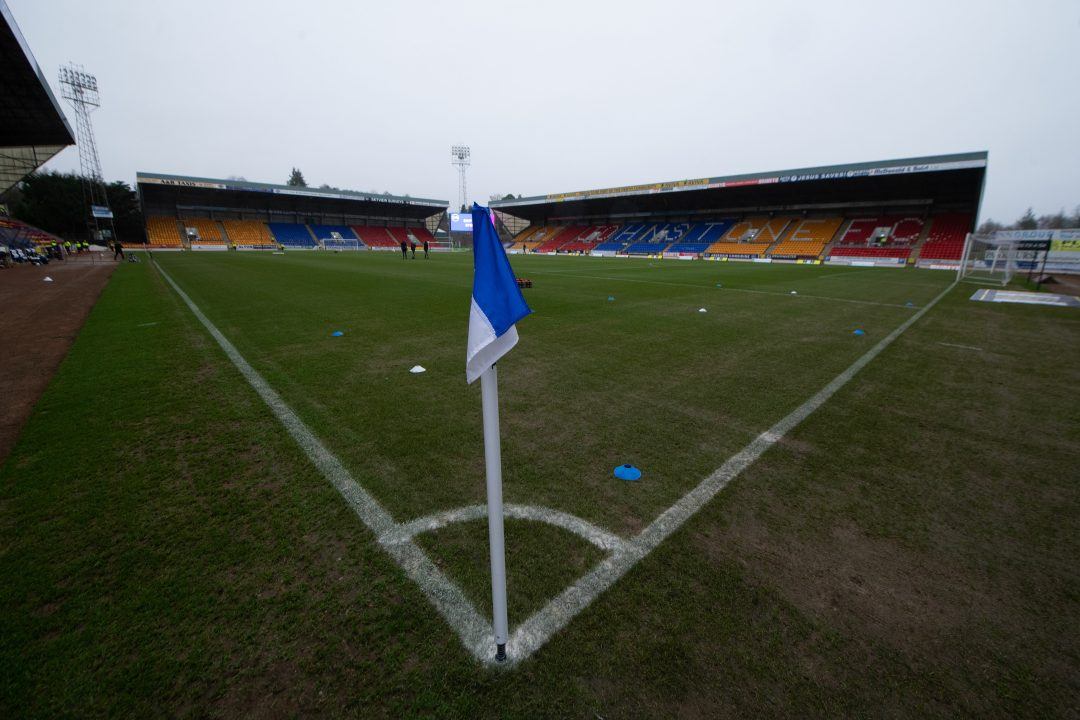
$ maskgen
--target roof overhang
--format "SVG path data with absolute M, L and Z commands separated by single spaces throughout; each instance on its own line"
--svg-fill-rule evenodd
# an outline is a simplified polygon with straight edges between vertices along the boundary
M 491 202 L 492 209 L 531 220 L 658 212 L 698 212 L 755 210 L 772 207 L 793 209 L 799 205 L 827 207 L 863 201 L 868 204 L 958 202 L 972 201 L 978 206 L 988 156 L 985 151 L 958 154 L 889 160 L 664 182 L 562 193 Z
M 73 134 L 59 105 L 4 0 L 0 0 L 0 88 L 0 192 L 5 191 L 75 141 Z
M 312 188 L 234 180 L 138 172 L 136 180 L 139 192 L 144 201 L 161 201 L 187 207 L 216 208 L 263 208 L 293 212 L 303 212 L 303 206 L 318 208 L 323 212 L 352 211 L 359 215 L 378 214 L 377 209 L 392 208 L 395 214 L 402 217 L 425 218 L 447 210 L 449 203 L 445 200 L 360 192 L 356 191 Z

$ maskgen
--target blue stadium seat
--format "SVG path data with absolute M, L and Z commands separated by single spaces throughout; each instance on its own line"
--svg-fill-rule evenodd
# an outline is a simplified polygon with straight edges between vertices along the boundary
M 302 224 L 286 223 L 268 223 L 271 232 L 279 243 L 287 247 L 315 247 L 316 243 L 309 232 L 306 225 Z
M 667 245 L 664 243 L 635 243 L 626 248 L 625 253 L 633 255 L 639 255 L 658 254 L 662 252 Z
M 625 225 L 615 233 L 605 242 L 599 245 L 594 249 L 604 251 L 618 251 L 633 241 L 636 236 L 642 233 L 646 226 L 641 223 Z
M 320 225 L 314 224 L 310 226 L 316 237 L 320 240 L 327 240 L 334 239 L 334 233 L 338 233 L 343 240 L 356 240 L 357 236 L 350 227 L 341 225 Z
M 734 224 L 734 220 L 722 220 L 709 222 L 692 224 L 678 241 L 667 248 L 667 252 L 703 254 L 711 244 L 721 238 Z
M 704 253 L 711 243 L 706 242 L 702 243 L 689 243 L 683 242 L 681 243 L 676 243 L 668 247 L 666 252 L 678 253 L 697 254 Z

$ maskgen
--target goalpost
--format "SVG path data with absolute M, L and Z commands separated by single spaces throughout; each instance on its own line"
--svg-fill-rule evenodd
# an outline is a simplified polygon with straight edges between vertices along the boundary
M 1018 243 L 1015 239 L 993 235 L 985 235 L 981 236 L 969 233 L 966 237 L 963 252 L 958 270 L 958 280 L 987 284 L 1007 285 L 1012 278 L 1017 266 Z
M 360 242 L 355 239 L 350 239 L 342 237 L 338 232 L 332 232 L 331 237 L 322 239 L 323 247 L 327 250 L 337 250 L 335 251 L 347 250 L 358 251 L 360 248 Z

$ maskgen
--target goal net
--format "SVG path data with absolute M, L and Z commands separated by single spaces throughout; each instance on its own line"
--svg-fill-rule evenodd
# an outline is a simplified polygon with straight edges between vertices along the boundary
M 350 250 L 355 251 L 360 249 L 360 244 L 358 240 L 354 240 L 338 238 L 323 239 L 323 245 L 326 250 Z
M 958 273 L 958 280 L 987 284 L 1007 285 L 1017 268 L 1018 245 L 1016 239 L 1000 238 L 993 235 L 983 235 L 967 234 Z

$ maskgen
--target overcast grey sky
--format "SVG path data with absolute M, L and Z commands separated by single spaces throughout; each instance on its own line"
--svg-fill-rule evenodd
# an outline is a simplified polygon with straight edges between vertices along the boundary
M 137 170 L 283 183 L 295 164 L 310 183 L 456 200 L 456 177 L 449 163 L 449 145 L 471 145 L 470 198 L 485 202 L 491 193 L 538 194 L 644 182 L 986 149 L 991 155 L 982 219 L 1012 220 L 1029 205 L 1048 213 L 1080 201 L 1080 1 L 850 0 L 712 2 L 351 2 L 343 0 L 6 0 L 53 89 L 59 65 L 73 60 L 98 76 L 104 102 L 94 121 L 106 178 L 133 181 Z M 58 170 L 77 167 L 74 148 L 49 163 Z

